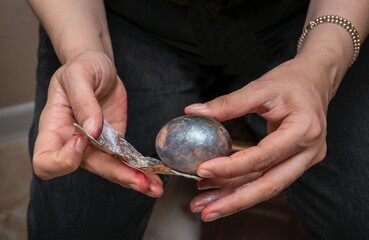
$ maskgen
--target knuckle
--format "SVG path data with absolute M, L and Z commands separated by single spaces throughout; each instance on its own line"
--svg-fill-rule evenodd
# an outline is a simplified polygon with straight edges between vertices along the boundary
M 253 171 L 257 172 L 261 172 L 266 170 L 270 168 L 274 161 L 274 154 L 268 151 L 267 151 L 262 154 L 261 154 L 260 158 L 256 158 L 253 163 Z
M 127 179 L 127 174 L 122 168 L 122 163 L 116 161 L 115 166 L 112 166 L 113 171 L 111 173 L 109 177 L 108 175 L 108 179 L 113 182 L 124 186 L 127 187 L 129 186 Z
M 234 212 L 232 213 L 236 213 L 241 211 L 245 209 L 245 207 L 241 204 L 235 204 L 233 207 L 232 211 Z
M 76 170 L 79 166 L 80 165 L 79 161 L 78 161 L 75 159 L 68 158 L 65 160 L 63 160 L 61 159 L 57 161 L 62 161 L 62 166 L 63 170 L 65 170 L 67 172 L 72 172 Z
M 250 202 L 246 201 L 242 195 L 242 193 L 240 194 L 236 192 L 236 193 L 233 194 L 234 199 L 233 203 L 230 208 L 230 213 L 228 214 L 227 215 L 243 211 L 244 210 L 247 208 L 248 208 L 255 204 Z
M 73 75 L 78 74 L 76 75 L 84 74 L 88 74 L 90 72 L 91 68 L 88 63 L 89 62 L 83 61 L 77 61 L 79 62 L 74 62 L 68 66 L 65 70 L 65 74 L 69 75 Z
M 274 185 L 269 186 L 266 191 L 266 193 L 264 197 L 263 201 L 266 201 L 278 195 L 283 189 L 283 187 L 277 184 L 272 184 Z
M 326 157 L 327 151 L 327 146 L 326 141 L 323 145 L 322 149 L 320 151 L 317 156 L 317 162 L 321 162 Z
M 124 176 L 121 174 L 118 173 L 121 171 L 116 171 L 116 173 L 114 173 L 109 177 L 112 182 L 122 185 L 127 186 L 126 180 Z
M 321 128 L 319 126 L 315 126 L 310 128 L 305 136 L 307 142 L 313 142 L 320 138 L 320 137 L 322 134 Z
M 241 89 L 246 90 L 251 92 L 254 91 L 258 91 L 259 89 L 263 89 L 265 84 L 265 81 L 252 81 L 250 82 Z
M 58 81 L 65 91 L 70 91 L 76 92 L 79 91 L 75 88 L 77 81 L 78 83 L 83 82 L 87 82 L 87 84 L 92 84 L 93 77 L 93 72 L 90 71 L 91 67 L 88 67 L 88 64 L 84 63 L 77 62 L 73 62 L 73 63 L 63 66 L 59 69 L 57 74 L 55 74 L 55 81 Z
M 232 167 L 233 165 L 233 161 L 231 156 L 230 156 L 226 158 L 228 161 L 229 162 L 225 165 L 224 174 L 225 172 L 225 177 L 227 178 L 231 178 L 235 177 L 234 173 L 235 174 Z
M 78 102 L 74 103 L 72 107 L 73 109 L 74 114 L 77 119 L 83 119 L 81 120 L 88 118 L 89 113 L 91 109 L 90 108 L 89 106 L 91 105 L 90 102 L 90 100 L 86 99 L 80 99 Z
M 39 178 L 43 180 L 50 180 L 52 178 L 48 172 L 44 169 L 40 163 L 40 159 L 38 157 L 34 157 L 32 162 L 32 166 L 34 174 Z
M 39 178 L 43 180 L 50 180 L 52 177 L 40 168 L 39 167 L 35 167 L 33 164 L 33 170 L 35 175 Z
M 229 95 L 223 95 L 217 98 L 217 102 L 218 106 L 222 108 L 226 108 L 230 106 L 231 104 L 231 100 Z
M 233 199 L 233 203 L 230 207 L 230 212 L 225 215 L 228 215 L 239 212 L 243 210 L 247 207 L 245 202 L 239 194 L 232 194 Z
M 305 136 L 307 142 L 312 142 L 316 141 L 322 137 L 326 135 L 325 125 L 317 116 L 312 122 Z

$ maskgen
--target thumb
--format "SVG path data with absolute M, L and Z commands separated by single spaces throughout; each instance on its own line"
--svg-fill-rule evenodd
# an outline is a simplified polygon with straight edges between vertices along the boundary
M 65 79 L 67 75 L 63 75 L 60 82 L 64 89 L 69 100 L 70 105 L 72 109 L 74 116 L 78 124 L 80 125 L 89 133 L 96 139 L 101 133 L 103 124 L 103 115 L 101 107 L 99 103 L 95 94 L 93 85 L 94 79 L 89 79 L 94 77 L 93 74 L 89 74 L 83 71 L 74 71 L 73 74 L 67 74 L 68 78 L 69 79 Z

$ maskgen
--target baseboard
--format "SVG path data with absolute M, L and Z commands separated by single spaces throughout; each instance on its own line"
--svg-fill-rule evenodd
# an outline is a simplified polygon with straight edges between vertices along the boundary
M 12 106 L 4 108 L 0 108 L 0 142 L 12 140 L 16 138 L 19 138 L 27 136 L 29 128 L 30 128 L 33 116 L 34 104 L 33 102 L 26 102 L 28 103 L 19 104 Z

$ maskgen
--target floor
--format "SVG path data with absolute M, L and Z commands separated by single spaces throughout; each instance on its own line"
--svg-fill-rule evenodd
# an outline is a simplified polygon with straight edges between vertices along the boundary
M 166 194 L 157 202 L 143 240 L 165 240 L 169 239 L 186 240 L 205 240 L 210 239 L 214 240 L 251 239 L 256 240 L 305 239 L 304 232 L 299 220 L 283 196 L 279 196 L 264 203 L 230 217 L 206 224 L 202 223 L 197 214 L 193 214 L 189 211 L 188 204 L 191 198 L 197 193 L 193 181 L 177 177 L 172 179 L 166 187 Z M 31 175 L 31 168 L 27 150 L 27 140 L 25 136 L 5 142 L 0 142 L 0 240 L 21 240 L 26 239 L 26 212 L 28 200 L 29 186 Z
M 0 142 L 0 212 L 0 240 L 19 240 L 26 239 L 26 228 L 25 219 L 29 197 L 29 184 L 31 177 L 31 168 L 27 150 L 27 139 L 23 137 L 4 142 Z

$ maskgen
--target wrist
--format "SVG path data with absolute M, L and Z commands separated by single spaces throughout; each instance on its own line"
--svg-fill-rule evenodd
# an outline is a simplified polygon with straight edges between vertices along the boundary
M 64 64 L 78 54 L 87 49 L 103 52 L 113 61 L 113 56 L 108 27 L 106 17 L 104 4 L 103 0 L 94 1 L 84 0 L 75 1 L 71 0 L 60 1 L 38 0 L 28 0 L 29 4 L 48 34 L 58 57 L 61 63 Z
M 297 50 L 299 51 L 306 37 L 313 28 L 321 24 L 335 24 L 346 30 L 346 31 L 349 35 L 352 41 L 353 48 L 353 52 L 351 61 L 350 66 L 356 61 L 360 51 L 361 42 L 360 40 L 360 36 L 358 32 L 352 23 L 348 20 L 344 18 L 337 15 L 324 15 L 322 16 L 314 19 L 309 22 L 301 34 L 297 44 Z
M 347 31 L 340 26 L 333 24 L 321 24 L 313 28 L 306 37 L 301 47 L 296 56 L 297 59 L 303 59 L 311 65 L 309 66 L 321 72 L 322 76 L 325 76 L 325 80 L 323 83 L 327 84 L 326 87 L 328 87 L 327 91 L 329 91 L 329 98 L 331 99 L 334 95 L 344 75 L 350 66 L 354 50 L 351 38 Z M 324 79 L 317 79 L 317 81 L 321 81 Z
M 55 50 L 62 64 L 69 62 L 77 56 L 86 51 L 90 50 L 102 53 L 106 55 L 113 61 L 113 53 L 110 41 L 109 33 L 104 33 L 97 31 L 90 31 L 86 33 L 77 35 L 81 37 L 77 38 L 73 37 L 74 32 L 66 32 L 62 34 L 57 38 L 54 37 L 54 39 L 58 39 L 60 40 L 56 43 L 54 45 Z

